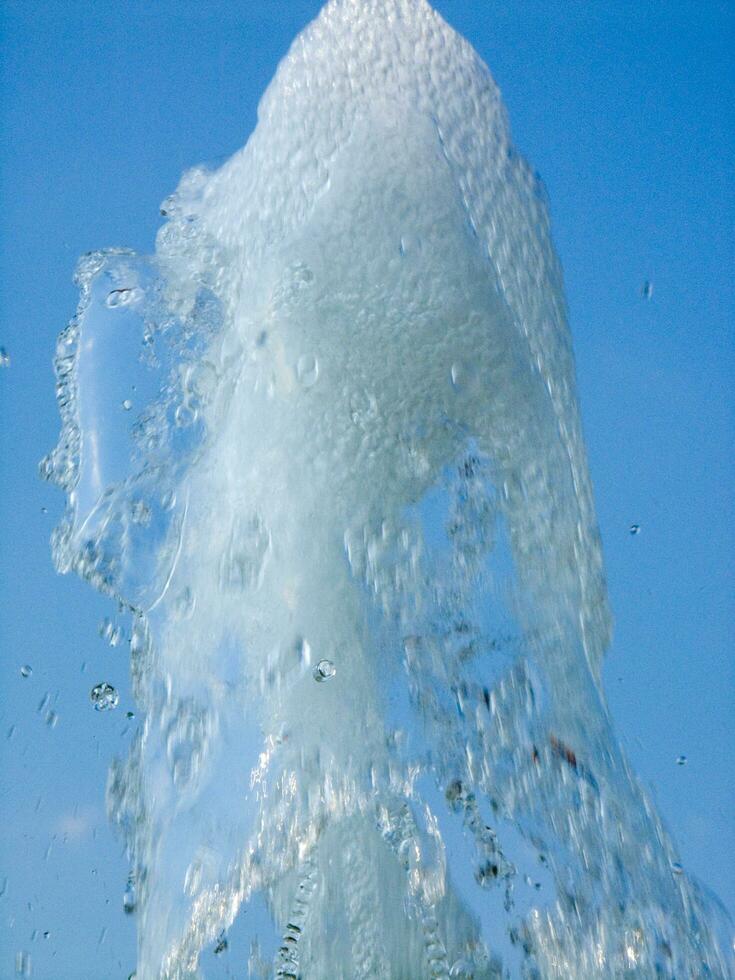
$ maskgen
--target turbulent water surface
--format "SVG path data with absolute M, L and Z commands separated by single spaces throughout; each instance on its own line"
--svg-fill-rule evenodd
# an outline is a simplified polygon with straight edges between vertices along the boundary
M 152 257 L 118 249 L 86 255 L 78 267 L 81 306 L 59 341 L 56 363 L 63 435 L 42 469 L 68 493 L 68 511 L 52 542 L 57 567 L 75 572 L 132 610 L 131 669 L 143 724 L 129 757 L 111 765 L 108 809 L 130 850 L 139 938 L 138 979 L 198 977 L 200 952 L 250 909 L 267 911 L 240 976 L 412 980 L 427 977 L 695 977 L 732 975 L 704 897 L 680 867 L 670 841 L 612 737 L 599 677 L 610 630 L 601 556 L 579 419 L 560 271 L 550 242 L 547 209 L 538 179 L 513 149 L 497 87 L 474 51 L 422 0 L 333 0 L 295 42 L 260 104 L 258 125 L 245 148 L 218 170 L 194 169 L 161 208 L 166 217 Z

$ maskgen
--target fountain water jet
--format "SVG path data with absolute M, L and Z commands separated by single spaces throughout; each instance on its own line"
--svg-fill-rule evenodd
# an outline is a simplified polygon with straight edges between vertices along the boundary
M 296 41 L 261 102 L 257 127 L 244 149 L 217 171 L 193 170 L 161 208 L 167 219 L 151 258 L 116 249 L 84 257 L 79 266 L 80 310 L 60 339 L 56 363 L 63 434 L 42 470 L 68 492 L 68 511 L 54 538 L 54 560 L 129 606 L 133 615 L 132 671 L 144 722 L 129 759 L 112 767 L 108 790 L 111 815 L 124 832 L 138 882 L 139 979 L 194 977 L 201 951 L 259 894 L 283 938 L 265 961 L 253 954 L 250 976 L 379 978 L 540 976 L 580 977 L 729 975 L 696 885 L 678 872 L 671 844 L 614 741 L 600 686 L 600 661 L 610 636 L 602 563 L 575 395 L 573 363 L 561 283 L 542 187 L 512 146 L 497 88 L 475 53 L 423 0 L 333 0 Z

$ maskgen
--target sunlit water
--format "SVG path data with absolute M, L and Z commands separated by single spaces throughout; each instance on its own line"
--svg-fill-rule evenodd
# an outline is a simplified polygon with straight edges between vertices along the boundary
M 68 509 L 52 543 L 58 569 L 73 570 L 132 611 L 131 667 L 142 726 L 129 758 L 111 765 L 107 802 L 132 858 L 123 907 L 138 918 L 138 979 L 197 977 L 200 952 L 257 902 L 265 903 L 276 937 L 258 936 L 238 975 L 335 980 L 522 977 L 730 977 L 727 922 L 678 864 L 675 850 L 614 740 L 600 684 L 600 664 L 610 633 L 601 555 L 581 434 L 560 270 L 551 245 L 543 189 L 513 147 L 496 85 L 476 55 L 422 0 L 333 0 L 293 45 L 261 103 L 257 128 L 244 149 L 218 170 L 194 169 L 161 208 L 166 218 L 151 258 L 120 249 L 86 255 L 77 267 L 81 306 L 59 341 L 56 364 L 63 434 L 41 469 L 67 492 Z M 90 695 L 97 710 L 115 710 L 118 692 L 102 683 Z

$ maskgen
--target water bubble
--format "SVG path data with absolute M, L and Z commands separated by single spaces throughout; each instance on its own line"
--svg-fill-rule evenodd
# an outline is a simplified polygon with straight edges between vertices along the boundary
M 323 658 L 316 666 L 313 673 L 314 679 L 318 682 L 323 682 L 333 677 L 336 673 L 336 666 L 329 660 Z
M 26 664 L 20 667 L 20 671 L 21 677 L 26 678 L 30 677 L 33 672 L 31 665 Z
M 671 867 L 672 873 L 677 876 L 683 875 L 684 871 L 683 866 L 678 862 L 672 862 Z
M 300 357 L 297 363 L 296 370 L 297 379 L 303 387 L 308 388 L 314 385 L 318 378 L 319 371 L 319 367 L 317 359 L 314 355 L 306 354 Z
M 90 699 L 97 711 L 105 711 L 115 709 L 119 702 L 119 693 L 113 686 L 106 682 L 102 682 L 94 687 L 90 693 Z
M 132 409 L 133 405 L 132 401 L 129 399 L 125 399 L 122 403 L 122 407 L 125 411 L 129 411 Z
M 646 279 L 643 284 L 641 288 L 641 294 L 644 299 L 649 300 L 652 298 L 653 292 L 653 285 L 650 280 Z
M 31 956 L 28 952 L 22 951 L 16 952 L 15 965 L 15 972 L 16 976 L 26 978 L 31 976 L 32 969 Z
M 677 765 L 682 766 L 686 765 L 687 763 L 687 759 L 686 755 L 679 755 L 676 760 Z
M 11 360 L 10 356 L 5 347 L 0 346 L 0 368 L 10 367 Z
M 635 523 L 630 525 L 629 529 L 629 533 L 633 536 L 638 535 L 641 530 L 641 525 Z

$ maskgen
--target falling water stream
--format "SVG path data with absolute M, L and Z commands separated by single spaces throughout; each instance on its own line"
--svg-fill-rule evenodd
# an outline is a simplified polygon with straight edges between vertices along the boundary
M 117 248 L 83 256 L 77 269 L 80 308 L 59 340 L 55 364 L 63 432 L 41 470 L 67 493 L 67 511 L 52 540 L 59 571 L 74 571 L 131 611 L 131 667 L 141 726 L 128 758 L 112 763 L 108 784 L 108 809 L 129 850 L 138 932 L 138 980 L 200 977 L 199 954 L 259 900 L 281 941 L 239 965 L 240 976 L 322 979 L 732 977 L 709 901 L 680 866 L 673 846 L 614 738 L 599 676 L 610 629 L 601 554 L 579 418 L 560 269 L 552 247 L 544 188 L 513 147 L 496 85 L 476 53 L 422 0 L 332 0 L 294 43 L 262 100 L 256 129 L 243 149 L 217 170 L 193 169 L 161 207 L 165 218 L 152 257 Z

